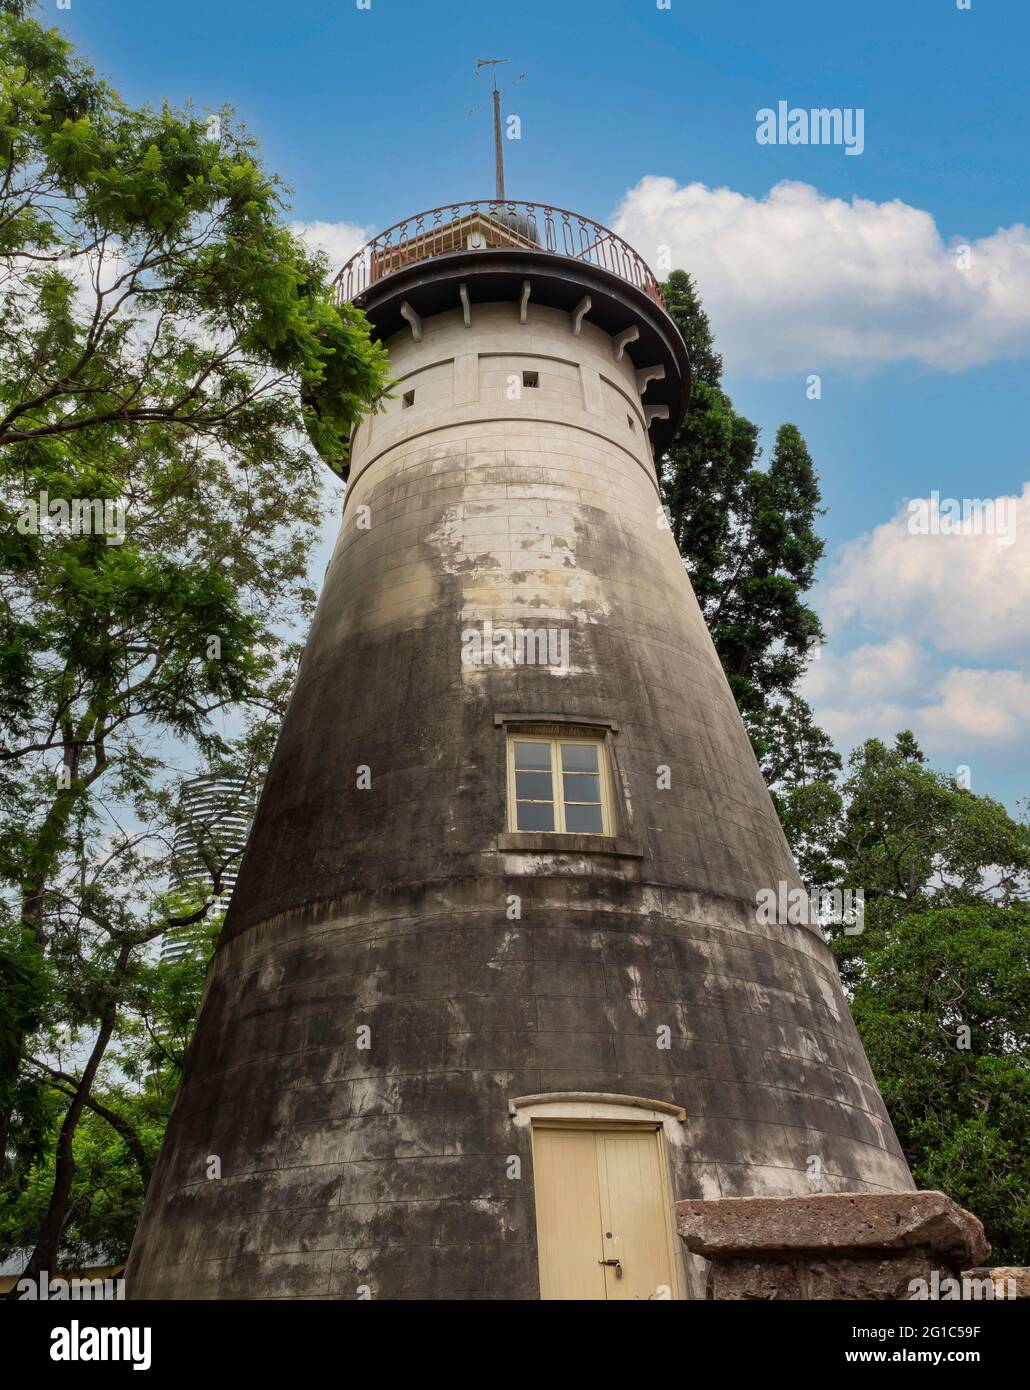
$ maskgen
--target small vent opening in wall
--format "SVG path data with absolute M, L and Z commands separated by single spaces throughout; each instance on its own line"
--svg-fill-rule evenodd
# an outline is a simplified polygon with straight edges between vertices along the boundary
M 403 393 L 402 400 L 402 408 L 409 408 L 414 404 L 415 396 L 415 391 L 413 389 Z
M 522 382 L 524 387 L 529 388 L 537 388 L 539 385 L 539 374 L 535 371 L 524 371 L 522 375 Z
M 635 421 L 631 415 L 627 414 L 627 422 L 630 430 L 635 432 Z

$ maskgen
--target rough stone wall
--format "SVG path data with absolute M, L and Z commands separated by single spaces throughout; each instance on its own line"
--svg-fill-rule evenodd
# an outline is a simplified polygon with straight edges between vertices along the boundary
M 707 1299 L 748 1301 L 847 1300 L 895 1300 L 1015 1296 L 1019 1285 L 994 1279 L 991 1271 L 973 1271 L 962 1277 L 962 1267 L 991 1253 L 980 1220 L 939 1191 L 736 1198 L 680 1202 L 677 1209 L 679 1235 L 693 1255 L 709 1261 L 704 1286 Z
M 505 1101 L 515 1095 L 564 1090 L 636 1094 L 685 1106 L 688 1118 L 670 1160 L 674 1198 L 910 1188 L 912 1183 L 849 1016 L 828 948 L 807 928 L 756 923 L 755 893 L 797 875 L 671 535 L 664 527 L 633 365 L 588 321 L 574 338 L 567 314 L 531 305 L 525 326 L 514 304 L 474 306 L 471 329 L 457 310 L 426 322 L 420 343 L 406 331 L 389 344 L 399 398 L 359 430 L 343 523 L 212 974 L 188 1068 L 129 1267 L 131 1297 L 352 1297 L 537 1297 L 530 1133 L 512 1126 Z M 505 734 L 498 713 L 609 721 L 622 853 L 506 848 Z M 570 632 L 570 668 L 462 666 L 461 632 L 488 619 L 497 626 L 560 627 Z M 541 384 L 508 400 L 509 377 L 536 370 Z M 522 1157 L 522 1179 L 508 1179 L 508 1155 Z M 220 1157 L 221 1178 L 206 1179 L 207 1156 Z M 671 788 L 656 789 L 658 766 L 671 769 Z M 521 917 L 505 915 L 510 894 L 521 897 Z M 371 1048 L 357 1047 L 359 1027 L 371 1029 Z M 371 788 L 356 786 L 360 766 L 370 769 Z

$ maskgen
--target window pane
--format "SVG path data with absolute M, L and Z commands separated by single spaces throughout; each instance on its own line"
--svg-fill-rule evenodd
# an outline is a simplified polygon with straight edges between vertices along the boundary
M 587 774 L 566 774 L 563 779 L 565 802 L 574 802 L 601 803 L 599 776 Z
M 563 744 L 561 745 L 563 770 L 570 771 L 598 772 L 598 746 L 594 744 Z
M 549 770 L 551 766 L 550 745 L 546 743 L 529 743 L 516 741 L 514 753 L 515 759 L 515 768 L 520 769 L 544 769 Z
M 518 802 L 516 807 L 517 813 L 517 830 L 531 830 L 554 831 L 554 814 L 553 805 L 549 803 Z
M 565 810 L 565 818 L 566 830 L 571 833 L 603 833 L 601 806 L 579 805 L 566 805 Z
M 551 801 L 552 797 L 552 781 L 550 772 L 530 772 L 516 771 L 516 798 L 521 800 Z

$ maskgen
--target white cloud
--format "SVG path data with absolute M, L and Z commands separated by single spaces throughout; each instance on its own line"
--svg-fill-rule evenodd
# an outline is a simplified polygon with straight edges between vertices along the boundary
M 874 735 L 890 740 L 902 728 L 911 728 L 925 748 L 962 760 L 973 746 L 999 757 L 1030 733 L 1030 482 L 1019 497 L 1009 498 L 1014 526 L 1009 544 L 1002 536 L 966 534 L 912 534 L 908 505 L 887 522 L 845 545 L 821 593 L 820 609 L 832 637 L 807 672 L 802 688 L 820 723 L 843 749 Z M 875 641 L 843 651 L 832 638 L 851 619 L 877 634 Z
M 950 370 L 1030 351 L 1030 228 L 1020 223 L 975 240 L 957 237 L 946 243 L 930 213 L 903 203 L 824 197 L 808 183 L 781 181 L 762 199 L 698 183 L 682 186 L 670 177 L 648 176 L 625 194 L 612 225 L 653 264 L 662 246 L 671 248 L 673 264 L 694 274 L 726 360 L 734 367 L 767 374 L 830 367 L 859 367 L 909 359 Z M 969 246 L 969 268 L 958 269 L 960 246 Z
M 924 659 L 919 647 L 910 637 L 897 637 L 883 643 L 863 645 L 851 649 L 843 657 L 831 647 L 821 647 L 818 660 L 812 663 L 806 677 L 806 692 L 811 699 L 833 698 L 839 694 L 844 671 L 841 663 L 846 661 L 846 684 L 852 698 L 858 702 L 878 698 L 889 692 L 894 698 L 917 689 L 924 674 Z
M 914 535 L 909 529 L 910 509 L 904 506 L 891 520 L 845 545 L 828 578 L 821 608 L 831 628 L 853 617 L 881 632 L 908 633 L 940 651 L 978 660 L 996 658 L 1024 664 L 1030 657 L 1030 485 L 1025 483 L 1021 496 L 1004 499 L 1015 527 L 1009 542 L 1003 536 L 963 534 Z
M 373 235 L 369 228 L 345 222 L 331 222 L 316 220 L 311 222 L 294 221 L 289 224 L 289 230 L 303 241 L 310 251 L 325 251 L 334 273 Z
M 900 729 L 911 725 L 910 702 L 917 700 L 921 682 L 925 679 L 925 656 L 910 638 L 900 637 L 884 643 L 859 646 L 841 653 L 830 645 L 821 647 L 818 660 L 812 662 L 802 683 L 802 694 L 812 705 L 818 721 L 842 748 L 848 748 L 870 736 L 892 737 Z
M 1016 670 L 985 670 L 952 668 L 940 681 L 937 688 L 938 699 L 924 708 L 923 719 L 927 734 L 937 740 L 957 734 L 974 739 L 997 741 L 1011 741 L 1030 734 L 1030 681 Z
M 953 667 L 941 673 L 933 671 L 933 656 L 908 637 L 897 637 L 883 643 L 865 645 L 841 653 L 828 646 L 808 670 L 801 691 L 813 706 L 817 720 L 842 748 L 849 748 L 874 735 L 890 741 L 900 729 L 911 728 L 926 749 L 947 751 L 957 757 L 970 746 L 999 746 L 1030 735 L 1030 681 L 1016 669 L 989 670 Z

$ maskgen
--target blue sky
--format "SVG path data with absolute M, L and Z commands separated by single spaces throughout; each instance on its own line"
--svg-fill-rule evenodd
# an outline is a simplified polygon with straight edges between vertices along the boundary
M 505 110 L 521 117 L 521 140 L 505 142 L 509 195 L 563 205 L 617 225 L 649 259 L 668 244 L 675 263 L 695 273 L 725 359 L 725 383 L 739 409 L 761 424 L 765 443 L 785 419 L 805 432 L 823 484 L 827 554 L 814 595 L 830 637 L 807 687 L 818 713 L 845 750 L 865 735 L 912 724 L 941 768 L 970 767 L 973 787 L 1013 803 L 1026 794 L 1030 721 L 1030 492 L 1011 544 L 990 536 L 911 536 L 903 520 L 906 498 L 1020 496 L 1029 476 L 1026 440 L 1030 437 L 1030 235 L 1027 231 L 1030 13 L 1026 0 L 885 0 L 724 0 L 719 5 L 690 0 L 533 0 L 375 0 L 364 10 L 351 0 L 179 0 L 168 6 L 128 0 L 47 0 L 44 10 L 129 100 L 234 107 L 293 192 L 292 216 L 341 256 L 357 239 L 414 211 L 493 190 L 489 111 L 467 115 L 489 90 L 472 72 L 476 56 L 507 56 Z M 856 158 L 839 147 L 758 145 L 755 113 L 784 99 L 796 107 L 862 108 L 866 147 Z M 806 399 L 808 374 L 820 374 L 821 399 Z M 958 268 L 960 246 L 970 246 L 971 269 Z

